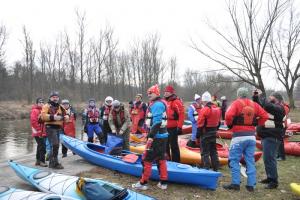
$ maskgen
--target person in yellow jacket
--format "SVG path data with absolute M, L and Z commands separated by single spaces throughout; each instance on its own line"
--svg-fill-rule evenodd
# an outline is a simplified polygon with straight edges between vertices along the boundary
M 47 137 L 49 141 L 51 148 L 49 160 L 49 168 L 59 169 L 63 169 L 63 166 L 58 162 L 59 140 L 59 135 L 63 130 L 63 122 L 69 120 L 69 116 L 67 115 L 65 110 L 59 103 L 59 96 L 58 92 L 52 92 L 50 95 L 48 103 L 43 106 L 42 108 L 41 115 L 42 121 L 44 121 L 46 128 Z

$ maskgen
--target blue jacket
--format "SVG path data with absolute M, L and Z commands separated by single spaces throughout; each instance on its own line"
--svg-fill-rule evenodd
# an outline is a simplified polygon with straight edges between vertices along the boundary
M 149 138 L 164 138 L 168 137 L 168 134 L 165 127 L 160 127 L 166 122 L 163 122 L 167 119 L 165 118 L 166 114 L 166 106 L 163 102 L 158 99 L 156 100 L 155 100 L 153 104 L 148 107 L 148 113 L 151 113 L 152 117 L 151 118 L 150 131 L 148 135 Z

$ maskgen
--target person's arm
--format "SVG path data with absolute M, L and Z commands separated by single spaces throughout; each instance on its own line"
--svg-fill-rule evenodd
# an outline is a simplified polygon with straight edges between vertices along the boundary
M 188 116 L 189 120 L 193 123 L 197 123 L 196 122 L 194 115 L 194 110 L 192 106 L 189 106 L 188 109 Z
M 32 129 L 33 132 L 36 133 L 36 134 L 41 132 L 42 128 L 41 124 L 40 124 L 38 119 L 39 117 L 39 111 L 37 110 L 32 110 L 30 117 Z
M 116 128 L 114 123 L 112 111 L 114 110 L 111 110 L 109 114 L 108 121 L 109 125 L 111 129 L 112 133 L 116 133 Z
M 258 104 L 256 104 L 257 111 L 258 123 L 259 126 L 263 126 L 268 119 L 269 117 L 267 112 Z

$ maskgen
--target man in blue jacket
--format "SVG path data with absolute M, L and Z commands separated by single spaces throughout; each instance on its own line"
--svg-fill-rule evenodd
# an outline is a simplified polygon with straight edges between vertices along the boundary
M 202 107 L 201 102 L 201 96 L 197 94 L 195 94 L 194 99 L 195 101 L 189 106 L 188 111 L 188 118 L 192 123 L 192 135 L 190 140 L 188 141 L 187 146 L 192 147 L 194 148 L 199 147 L 199 143 L 197 146 L 197 124 L 198 116 Z
M 148 138 L 145 150 L 142 157 L 143 161 L 143 174 L 138 183 L 132 185 L 133 189 L 145 190 L 149 189 L 147 183 L 151 175 L 152 169 L 152 163 L 156 161 L 160 174 L 160 180 L 157 186 L 163 190 L 167 189 L 167 183 L 168 175 L 167 171 L 166 150 L 168 135 L 166 126 L 167 120 L 166 116 L 167 116 L 166 110 L 167 108 L 166 103 L 160 97 L 160 91 L 157 84 L 148 89 L 148 95 L 150 102 L 146 115 L 146 124 L 150 129 L 148 134 Z

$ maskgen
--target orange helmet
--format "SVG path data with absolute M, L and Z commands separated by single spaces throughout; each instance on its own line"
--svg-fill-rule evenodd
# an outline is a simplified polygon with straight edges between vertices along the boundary
M 148 89 L 147 93 L 149 94 L 153 93 L 159 96 L 160 94 L 160 90 L 157 84 L 152 86 Z

